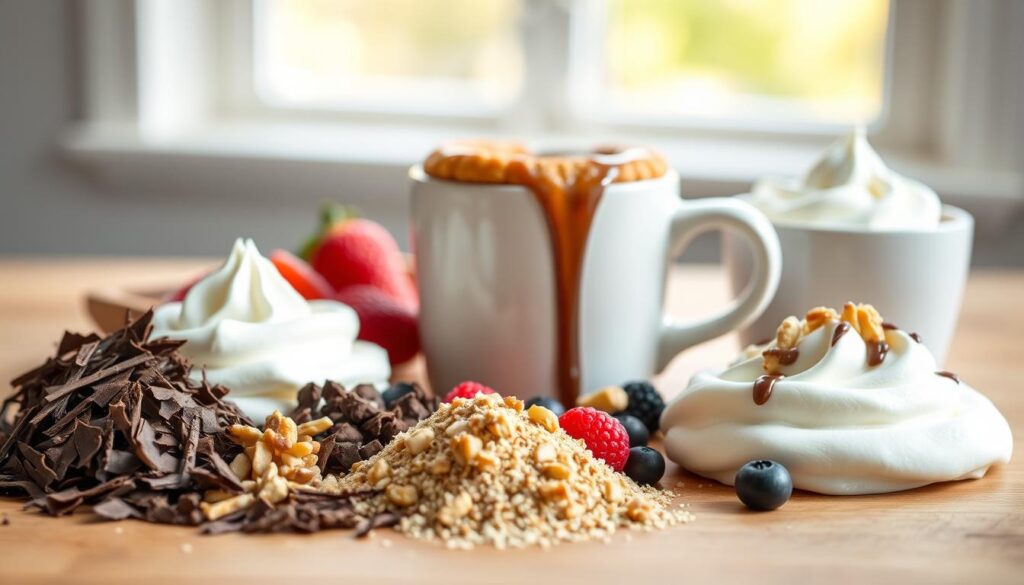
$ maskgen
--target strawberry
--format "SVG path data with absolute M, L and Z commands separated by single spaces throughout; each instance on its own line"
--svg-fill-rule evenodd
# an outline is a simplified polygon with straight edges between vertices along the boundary
M 331 231 L 347 221 L 359 216 L 358 211 L 351 207 L 331 202 L 326 202 L 321 206 L 320 215 L 320 223 L 315 232 L 309 235 L 300 248 L 297 255 L 309 263 L 324 239 Z
M 308 263 L 285 250 L 277 249 L 270 254 L 270 260 L 288 283 L 307 300 L 329 299 L 335 297 L 335 291 L 322 275 L 316 272 Z
M 375 287 L 404 307 L 414 310 L 418 307 L 417 293 L 405 269 L 403 258 L 396 242 L 389 232 L 379 224 L 365 219 L 351 219 L 340 224 L 332 229 L 314 252 L 312 265 L 338 292 L 353 285 L 369 285 Z
M 360 329 L 357 338 L 378 344 L 387 351 L 392 365 L 407 362 L 419 353 L 420 345 L 417 316 L 409 309 L 401 305 L 378 288 L 367 285 L 348 286 L 337 293 L 335 299 L 351 307 L 357 314 L 360 320 Z

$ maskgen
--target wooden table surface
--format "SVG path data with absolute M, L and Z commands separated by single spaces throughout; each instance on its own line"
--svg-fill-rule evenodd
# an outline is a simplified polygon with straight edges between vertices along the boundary
M 1024 272 L 983 271 L 972 274 L 948 367 L 991 398 L 1008 419 L 1015 435 L 1016 460 L 980 480 L 938 485 L 892 495 L 839 497 L 797 493 L 785 507 L 773 513 L 748 513 L 729 488 L 682 472 L 672 465 L 661 485 L 675 490 L 697 516 L 696 522 L 660 533 L 617 535 L 611 543 L 567 544 L 546 552 L 538 550 L 460 552 L 412 541 L 391 530 L 378 531 L 373 538 L 357 542 L 348 531 L 300 535 L 202 537 L 192 528 L 151 525 L 134 521 L 116 523 L 96 522 L 86 513 L 59 519 L 21 511 L 18 501 L 0 499 L 0 554 L 0 584 L 11 585 L 34 582 L 108 583 L 113 581 L 166 582 L 316 582 L 393 583 L 456 583 L 541 582 L 548 583 L 741 582 L 778 583 L 815 582 L 1020 582 L 1024 573 L 1024 466 L 1020 454 L 1024 432 L 1024 312 L 1018 303 L 1024 296 Z M 83 291 L 97 286 L 175 283 L 193 274 L 202 263 L 194 260 L 0 260 L 0 378 L 6 380 L 44 360 L 64 329 L 91 330 L 82 305 Z M 671 309 L 678 314 L 698 314 L 726 303 L 725 285 L 717 268 L 689 268 L 674 273 L 670 286 Z M 668 397 L 678 392 L 696 369 L 723 366 L 736 352 L 736 340 L 728 336 L 683 353 L 656 382 Z

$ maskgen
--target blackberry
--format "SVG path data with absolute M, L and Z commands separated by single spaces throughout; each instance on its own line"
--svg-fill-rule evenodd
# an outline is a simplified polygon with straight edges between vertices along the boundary
M 643 381 L 633 381 L 622 386 L 629 398 L 628 406 L 624 412 L 640 419 L 653 435 L 659 428 L 661 415 L 665 408 L 665 403 L 659 393 L 650 383 Z

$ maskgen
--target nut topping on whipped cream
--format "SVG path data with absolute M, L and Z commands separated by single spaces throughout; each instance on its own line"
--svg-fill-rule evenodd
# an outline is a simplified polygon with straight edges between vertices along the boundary
M 857 332 L 867 345 L 867 360 L 869 365 L 876 366 L 883 361 L 888 350 L 885 335 L 884 321 L 876 309 L 870 304 L 856 304 L 849 302 L 844 305 L 841 315 L 831 308 L 825 307 L 817 307 L 808 311 L 802 321 L 791 315 L 783 321 L 777 330 L 775 341 L 763 350 L 755 346 L 747 349 L 744 353 L 748 357 L 761 353 L 763 360 L 763 368 L 767 375 L 780 375 L 781 367 L 793 364 L 799 356 L 798 344 L 804 337 L 830 322 L 840 322 L 835 331 L 831 345 L 835 345 L 841 336 L 851 329 Z
M 931 483 L 983 477 L 991 465 L 1009 462 L 1013 441 L 1007 422 L 988 399 L 951 373 L 939 371 L 933 354 L 909 333 L 885 323 L 872 305 L 847 303 L 840 312 L 823 306 L 810 310 L 802 320 L 791 316 L 781 323 L 775 338 L 765 345 L 748 348 L 738 362 L 722 372 L 707 371 L 696 374 L 685 389 L 666 409 L 661 420 L 668 457 L 686 469 L 731 485 L 739 468 L 751 460 L 776 460 L 789 470 L 796 488 L 830 494 L 869 494 L 911 489 Z

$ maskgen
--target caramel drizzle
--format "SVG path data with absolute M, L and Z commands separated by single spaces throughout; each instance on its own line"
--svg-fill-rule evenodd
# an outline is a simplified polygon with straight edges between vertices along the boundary
M 958 384 L 960 384 L 961 381 L 958 375 L 952 372 L 946 371 L 938 371 L 934 373 L 939 376 L 948 378 L 952 380 Z
M 506 176 L 509 182 L 527 187 L 534 195 L 544 214 L 551 242 L 555 268 L 557 321 L 557 354 L 558 394 L 561 402 L 568 407 L 575 405 L 579 392 L 580 379 L 579 354 L 579 297 L 584 257 L 591 224 L 606 187 L 616 181 L 621 166 L 652 155 L 645 149 L 628 149 L 620 152 L 592 154 L 571 185 L 541 175 L 524 160 L 514 159 L 509 164 Z
M 753 399 L 755 404 L 759 406 L 764 404 L 769 400 L 772 395 L 774 387 L 777 381 L 785 377 L 780 374 L 766 374 L 758 377 L 755 381 L 753 387 Z

